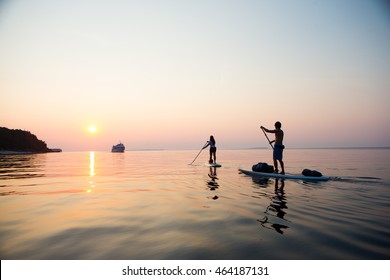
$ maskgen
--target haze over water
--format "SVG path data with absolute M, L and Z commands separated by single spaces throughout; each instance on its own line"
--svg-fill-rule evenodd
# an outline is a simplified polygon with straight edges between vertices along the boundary
M 193 165 L 188 165 L 199 151 L 128 151 L 122 154 L 103 152 L 67 152 L 55 154 L 0 156 L 0 258 L 5 259 L 389 259 L 390 255 L 390 207 L 390 149 L 367 149 L 285 150 L 286 172 L 299 173 L 305 168 L 315 169 L 335 179 L 325 182 L 309 182 L 267 179 L 255 179 L 238 173 L 238 168 L 250 169 L 252 165 L 260 161 L 271 162 L 271 149 L 260 150 L 218 150 L 218 160 L 223 166 L 214 170 L 204 165 L 207 160 L 207 151 L 203 152 Z M 217 179 L 210 178 L 215 171 Z

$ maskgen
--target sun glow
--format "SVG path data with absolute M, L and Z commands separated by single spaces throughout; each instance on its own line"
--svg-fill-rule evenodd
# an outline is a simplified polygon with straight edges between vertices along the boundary
M 89 125 L 88 130 L 90 133 L 95 133 L 96 131 L 97 130 L 95 126 L 90 126 Z

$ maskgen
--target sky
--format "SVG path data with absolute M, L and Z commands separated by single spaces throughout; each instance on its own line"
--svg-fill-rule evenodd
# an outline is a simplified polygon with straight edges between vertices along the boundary
M 260 124 L 271 129 L 276 121 L 280 121 L 285 134 L 284 144 L 289 148 L 320 147 L 390 147 L 390 5 L 387 1 L 365 0 L 335 0 L 321 1 L 299 0 L 239 0 L 163 0 L 113 0 L 109 1 L 95 0 L 0 0 L 0 126 L 31 131 L 52 148 L 61 148 L 65 151 L 94 150 L 110 150 L 111 146 L 121 141 L 129 149 L 200 149 L 210 136 L 214 135 L 219 149 L 267 147 L 268 143 L 260 128 Z

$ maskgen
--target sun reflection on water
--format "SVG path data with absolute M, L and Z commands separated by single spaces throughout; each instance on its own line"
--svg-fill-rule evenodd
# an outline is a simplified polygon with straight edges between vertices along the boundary
M 93 178 L 95 175 L 95 152 L 91 150 L 89 158 L 90 159 L 89 164 L 89 188 L 85 191 L 88 193 L 92 192 L 92 188 L 94 188 L 94 183 Z
M 92 177 L 95 175 L 95 153 L 96 152 L 92 151 L 90 153 L 90 162 L 89 166 L 90 170 L 89 174 L 91 178 Z

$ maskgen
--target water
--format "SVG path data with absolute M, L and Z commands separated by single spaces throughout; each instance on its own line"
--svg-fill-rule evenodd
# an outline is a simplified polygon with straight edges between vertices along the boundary
M 250 169 L 253 164 L 262 161 L 271 162 L 271 150 L 261 150 L 219 151 L 217 155 L 222 167 L 214 170 L 205 166 L 207 152 L 202 153 L 193 166 L 189 164 L 199 151 L 128 151 L 123 154 L 100 152 L 71 152 L 16 156 L 6 155 L 0 156 L 0 259 L 4 259 L 221 259 L 390 259 L 390 149 L 285 150 L 285 152 L 286 171 L 290 173 L 300 173 L 304 168 L 317 169 L 327 176 L 338 177 L 326 182 L 308 182 L 288 180 L 256 179 L 238 173 L 238 168 Z M 216 170 L 216 179 L 209 177 Z

